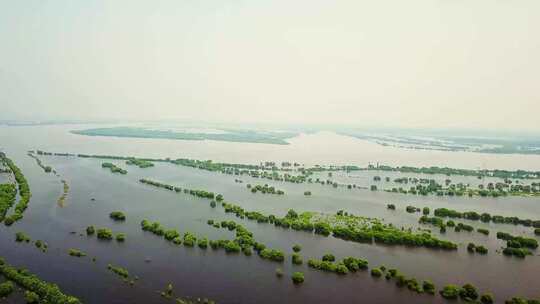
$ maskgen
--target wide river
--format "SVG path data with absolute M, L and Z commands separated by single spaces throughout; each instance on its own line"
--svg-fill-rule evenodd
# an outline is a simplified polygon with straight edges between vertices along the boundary
M 99 137 L 89 137 L 71 134 L 69 130 L 87 128 L 91 126 L 58 126 L 0 127 L 0 149 L 16 162 L 29 181 L 32 197 L 24 219 L 10 227 L 0 226 L 0 253 L 11 265 L 24 266 L 45 280 L 56 283 L 67 293 L 75 295 L 86 303 L 167 303 L 158 293 L 169 283 L 173 284 L 175 294 L 180 296 L 207 297 L 221 303 L 446 303 L 440 296 L 418 295 L 404 288 L 400 289 L 391 281 L 373 279 L 367 271 L 344 276 L 312 270 L 305 265 L 292 267 L 289 257 L 292 245 L 301 243 L 304 262 L 331 252 L 339 259 L 349 255 L 368 259 L 371 268 L 380 265 L 397 268 L 407 276 L 431 280 L 437 285 L 473 283 L 482 292 L 492 292 L 499 303 L 513 295 L 540 299 L 540 257 L 537 252 L 523 260 L 505 257 L 499 252 L 504 243 L 494 237 L 497 230 L 535 238 L 530 227 L 463 221 L 469 224 L 490 229 L 490 235 L 449 231 L 441 236 L 434 228 L 434 236 L 460 243 L 459 250 L 450 252 L 418 248 L 361 244 L 289 230 L 239 219 L 223 212 L 222 208 L 210 208 L 208 201 L 138 183 L 139 178 L 148 178 L 183 187 L 209 190 L 223 194 L 225 198 L 249 210 L 282 216 L 290 209 L 334 213 L 341 209 L 360 215 L 381 218 L 398 226 L 417 228 L 419 215 L 404 212 L 407 205 L 435 208 L 442 207 L 540 219 L 540 199 L 523 197 L 491 198 L 423 197 L 355 189 L 335 188 L 314 184 L 294 184 L 225 175 L 164 163 L 145 169 L 127 166 L 121 160 L 114 163 L 130 172 L 126 175 L 118 175 L 101 168 L 102 160 L 71 157 L 42 156 L 43 163 L 56 169 L 60 177 L 45 173 L 25 151 L 36 149 L 58 152 L 141 156 L 146 157 L 184 157 L 246 163 L 265 161 L 295 161 L 307 164 L 350 164 L 365 165 L 378 162 L 391 165 L 446 166 L 465 168 L 487 168 L 540 170 L 540 156 L 500 155 L 396 149 L 330 133 L 319 133 L 292 138 L 289 145 L 250 144 Z M 255 256 L 229 255 L 224 252 L 176 246 L 140 229 L 140 221 L 145 218 L 162 223 L 164 227 L 214 239 L 235 237 L 233 233 L 207 225 L 207 219 L 237 221 L 254 233 L 255 238 L 271 247 L 284 250 L 288 257 L 283 264 L 263 260 Z M 101 242 L 81 234 L 89 224 L 128 234 L 125 243 Z M 368 186 L 374 175 L 391 176 L 385 173 L 370 171 L 351 173 L 336 173 L 333 179 Z M 257 184 L 269 183 L 286 192 L 285 196 L 253 194 L 246 189 L 246 183 Z M 49 250 L 44 254 L 31 244 L 14 243 L 14 233 L 23 230 L 33 239 L 40 239 L 49 243 Z M 131 287 L 106 269 L 108 263 L 124 267 L 140 279 Z M 488 247 L 489 255 L 470 255 L 465 248 L 469 241 Z M 61 178 L 71 186 L 64 208 L 56 204 L 62 190 Z M 307 280 L 300 286 L 293 285 L 288 277 L 293 271 L 304 271 Z M 113 210 L 125 211 L 128 219 L 125 223 L 114 223 L 107 216 Z M 66 255 L 69 248 L 81 249 L 90 257 L 76 258 Z M 277 267 L 283 268 L 286 276 L 280 280 L 274 275 Z M 388 203 L 395 203 L 398 210 L 391 212 L 385 208 Z M 20 297 L 9 297 L 5 303 L 19 303 Z M 314 193 L 310 198 L 302 195 L 307 189 Z M 236 178 L 242 179 L 243 183 L 234 182 Z

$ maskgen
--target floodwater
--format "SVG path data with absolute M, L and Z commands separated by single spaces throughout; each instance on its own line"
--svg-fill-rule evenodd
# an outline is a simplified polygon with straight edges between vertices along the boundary
M 257 164 L 262 161 L 293 161 L 307 165 L 322 164 L 349 164 L 363 166 L 377 163 L 395 166 L 443 166 L 470 169 L 509 169 L 540 170 L 540 155 L 512 155 L 403 149 L 380 145 L 367 141 L 328 132 L 322 132 L 311 134 L 301 134 L 297 137 L 289 139 L 289 145 L 281 145 L 208 141 L 190 141 L 158 139 L 123 138 L 90 136 L 86 136 L 69 133 L 70 130 L 79 130 L 97 127 L 105 127 L 109 125 L 45 125 L 41 126 L 0 126 L 0 139 L 2 143 L 21 146 L 25 149 L 39 149 L 57 152 L 68 152 L 73 153 L 123 155 L 158 158 L 181 158 L 208 159 L 220 161 Z
M 524 197 L 490 198 L 424 197 L 354 189 L 336 188 L 315 184 L 294 184 L 220 174 L 158 162 L 155 167 L 142 169 L 115 162 L 130 172 L 126 175 L 116 175 L 101 167 L 101 160 L 70 157 L 41 156 L 43 163 L 57 170 L 61 177 L 45 173 L 25 151 L 32 149 L 66 152 L 161 157 L 188 157 L 243 162 L 259 162 L 261 155 L 275 161 L 287 160 L 307 163 L 312 159 L 317 163 L 338 162 L 343 151 L 313 151 L 299 143 L 276 147 L 271 145 L 84 137 L 67 133 L 71 126 L 35 127 L 0 127 L 0 147 L 17 163 L 29 181 L 33 196 L 24 219 L 10 227 L 0 226 L 0 254 L 11 264 L 25 267 L 45 280 L 56 283 L 67 293 L 75 295 L 86 303 L 166 303 L 159 293 L 170 282 L 177 296 L 206 297 L 221 303 L 395 303 L 444 303 L 440 296 L 418 295 L 406 289 L 400 289 L 384 279 L 373 279 L 367 271 L 344 276 L 312 270 L 305 265 L 292 267 L 289 256 L 283 264 L 264 260 L 256 256 L 228 255 L 222 250 L 216 251 L 176 246 L 140 229 L 139 223 L 143 218 L 160 222 L 164 227 L 214 239 L 235 237 L 229 230 L 212 228 L 206 224 L 207 219 L 237 221 L 254 233 L 255 238 L 273 248 L 282 249 L 289 255 L 294 244 L 301 244 L 304 261 L 332 252 L 338 259 L 349 255 L 366 258 L 371 266 L 383 265 L 397 268 L 407 276 L 432 280 L 436 285 L 473 283 L 482 292 L 492 292 L 499 302 L 513 296 L 540 298 L 537 275 L 540 268 L 538 252 L 524 260 L 506 257 L 495 252 L 504 244 L 494 236 L 498 230 L 535 237 L 529 227 L 462 221 L 474 226 L 491 229 L 490 235 L 449 231 L 444 236 L 435 231 L 435 236 L 462 244 L 458 251 L 450 252 L 418 248 L 361 244 L 299 232 L 239 219 L 223 212 L 222 208 L 211 208 L 207 200 L 167 191 L 138 183 L 139 178 L 148 178 L 183 187 L 208 190 L 224 194 L 226 199 L 249 210 L 282 216 L 290 209 L 333 213 L 341 209 L 363 216 L 378 217 L 399 226 L 416 228 L 420 214 L 405 213 L 405 206 L 474 210 L 540 220 L 540 199 Z M 87 225 L 110 228 L 115 232 L 127 233 L 126 243 L 103 242 L 83 234 Z M 109 263 L 126 268 L 141 279 L 131 287 L 105 268 Z M 334 173 L 333 179 L 343 181 L 353 180 L 368 184 L 374 175 L 387 176 L 380 172 Z M 44 254 L 31 244 L 14 243 L 14 233 L 22 230 L 35 240 L 40 239 L 49 243 L 49 250 Z M 253 194 L 245 188 L 247 183 L 256 184 L 267 183 L 285 191 L 285 196 Z M 469 241 L 487 246 L 490 252 L 485 256 L 467 254 L 465 247 Z M 505 165 L 537 170 L 521 157 L 507 156 Z M 57 200 L 62 192 L 61 178 L 71 185 L 64 209 L 57 206 Z M 294 286 L 287 276 L 294 271 L 304 271 L 307 280 L 300 286 Z M 107 215 L 114 210 L 124 211 L 129 219 L 124 223 L 114 223 Z M 367 159 L 362 151 L 347 151 L 350 158 L 342 159 L 345 164 Z M 84 258 L 69 257 L 68 248 L 77 248 L 89 254 Z M 275 278 L 276 267 L 282 267 L 286 275 L 281 279 Z M 398 210 L 390 211 L 385 208 L 388 203 L 395 203 Z M 420 165 L 436 164 L 437 158 L 423 161 Z M 453 165 L 467 168 L 474 160 Z M 310 198 L 302 195 L 307 189 L 314 193 Z M 480 160 L 482 154 L 466 154 Z M 319 134 L 322 140 L 333 135 Z M 255 152 L 268 149 L 269 153 Z M 244 183 L 235 183 L 238 177 Z M 18 298 L 9 298 L 14 304 Z

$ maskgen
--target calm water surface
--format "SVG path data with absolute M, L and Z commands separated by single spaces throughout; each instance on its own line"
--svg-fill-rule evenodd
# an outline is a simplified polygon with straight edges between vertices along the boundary
M 234 234 L 224 229 L 216 229 L 205 224 L 208 219 L 237 221 L 253 232 L 256 239 L 290 254 L 292 245 L 301 243 L 303 259 L 318 258 L 325 253 L 334 253 L 338 259 L 348 255 L 367 258 L 371 266 L 384 265 L 397 268 L 409 277 L 432 280 L 436 285 L 473 283 L 482 292 L 493 292 L 499 301 L 515 295 L 540 298 L 538 275 L 540 268 L 540 257 L 536 255 L 522 260 L 508 258 L 496 253 L 504 244 L 494 236 L 497 230 L 535 237 L 529 227 L 462 221 L 472 225 L 490 229 L 490 236 L 473 233 L 448 231 L 444 236 L 434 231 L 436 236 L 463 244 L 457 252 L 447 252 L 427 249 L 368 245 L 276 228 L 272 225 L 245 221 L 224 213 L 222 208 L 210 208 L 208 201 L 140 184 L 138 178 L 149 178 L 184 187 L 206 189 L 224 194 L 226 199 L 247 209 L 282 216 L 290 209 L 331 213 L 343 209 L 358 215 L 382 218 L 399 226 L 418 228 L 419 214 L 409 214 L 404 211 L 406 205 L 453 208 L 459 210 L 487 211 L 491 213 L 540 219 L 540 201 L 536 198 L 448 198 L 411 196 L 362 190 L 350 190 L 314 184 L 291 184 L 241 177 L 244 183 L 235 183 L 235 177 L 167 164 L 156 164 L 154 168 L 142 169 L 115 162 L 130 171 L 126 176 L 115 175 L 101 168 L 101 160 L 42 156 L 43 163 L 53 166 L 70 185 L 70 192 L 64 208 L 58 207 L 56 202 L 62 191 L 60 178 L 43 172 L 25 152 L 30 149 L 87 153 L 160 157 L 188 157 L 243 162 L 259 162 L 262 155 L 269 160 L 286 160 L 319 163 L 345 163 L 373 161 L 374 149 L 387 147 L 372 146 L 367 151 L 338 149 L 332 150 L 316 142 L 324 138 L 348 142 L 350 148 L 356 145 L 347 138 L 326 134 L 296 138 L 290 146 L 104 138 L 78 136 L 66 133 L 73 126 L 50 126 L 44 127 L 0 127 L 0 141 L 2 147 L 24 172 L 30 184 L 33 195 L 23 220 L 10 227 L 0 227 L 0 254 L 12 264 L 26 267 L 44 279 L 59 284 L 64 291 L 79 297 L 86 303 L 166 303 L 158 294 L 170 281 L 174 286 L 175 293 L 180 296 L 207 297 L 222 303 L 394 303 L 444 303 L 440 296 L 417 295 L 382 279 L 375 280 L 366 272 L 343 276 L 311 270 L 305 265 L 292 267 L 289 256 L 283 264 L 262 260 L 256 256 L 228 255 L 223 251 L 203 250 L 173 245 L 151 234 L 141 231 L 139 223 L 144 218 L 159 222 L 165 227 L 211 239 L 234 238 Z M 423 162 L 417 151 L 400 150 L 402 159 L 423 165 L 440 164 L 436 154 L 446 153 L 449 161 L 460 167 L 481 166 L 482 160 L 497 167 L 497 161 L 508 167 L 526 165 L 525 169 L 536 169 L 537 163 L 524 163 L 524 158 L 515 156 L 481 155 L 439 152 Z M 88 225 L 111 228 L 115 232 L 127 233 L 126 243 L 103 242 L 80 235 Z M 387 176 L 379 172 L 334 173 L 334 180 L 369 185 L 374 175 Z M 124 267 L 141 279 L 131 288 L 105 268 L 108 263 Z M 31 244 L 18 244 L 14 242 L 15 231 L 24 231 L 33 238 L 47 241 L 50 249 L 44 254 Z M 246 183 L 257 184 L 268 183 L 286 191 L 284 196 L 253 194 L 246 189 Z M 300 287 L 294 286 L 288 277 L 279 280 L 274 274 L 277 267 L 282 267 L 287 274 L 300 270 L 306 274 L 306 282 Z M 469 255 L 464 248 L 469 241 L 487 246 L 491 252 L 486 256 Z M 108 217 L 109 211 L 123 210 L 129 219 L 124 223 L 114 223 Z M 88 258 L 74 258 L 67 255 L 68 248 L 77 248 L 89 254 Z M 392 212 L 386 209 L 386 203 L 395 203 L 399 210 Z M 303 195 L 305 190 L 313 191 L 311 198 Z M 21 299 L 11 298 L 13 304 Z M 381 152 L 380 157 L 391 157 Z M 98 258 L 94 264 L 91 257 Z

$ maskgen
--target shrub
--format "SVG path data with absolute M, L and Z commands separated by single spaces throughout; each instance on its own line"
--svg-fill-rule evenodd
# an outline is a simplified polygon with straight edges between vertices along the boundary
M 486 247 L 482 246 L 476 246 L 476 248 L 475 249 L 477 253 L 482 254 L 486 254 L 488 253 L 488 249 Z
M 480 298 L 480 302 L 483 304 L 490 304 L 494 303 L 494 299 L 492 295 L 488 293 L 489 294 L 483 294 Z
M 332 254 L 327 254 L 323 255 L 322 259 L 323 261 L 334 262 L 335 260 L 335 256 Z
M 299 254 L 295 253 L 292 256 L 292 263 L 296 265 L 301 265 L 303 263 L 303 259 L 302 258 Z
M 431 210 L 427 207 L 424 207 L 423 210 L 423 214 L 425 215 L 429 215 L 430 211 Z
M 368 261 L 365 260 L 352 257 L 347 257 L 343 259 L 343 263 L 349 270 L 353 272 L 357 271 L 361 269 L 367 269 L 368 265 Z
M 193 247 L 195 244 L 197 240 L 195 236 L 189 232 L 186 232 L 183 237 L 183 242 L 184 246 L 189 247 Z
M 198 243 L 199 248 L 204 249 L 206 249 L 208 246 L 208 239 L 206 238 L 201 238 L 203 239 L 199 239 L 197 245 Z
M 407 279 L 406 282 L 407 288 L 412 291 L 414 291 L 418 293 L 422 293 L 423 291 L 423 290 L 418 282 L 415 278 L 410 278 L 412 279 Z
M 304 274 L 301 272 L 294 272 L 291 277 L 294 284 L 300 284 L 304 282 L 305 278 L 304 279 Z
M 282 251 L 274 249 L 270 249 L 266 248 L 259 252 L 259 254 L 263 259 L 267 259 L 275 261 L 282 262 L 284 259 L 284 254 Z
M 503 254 L 509 256 L 515 256 L 519 258 L 524 258 L 528 255 L 529 255 L 533 254 L 530 251 L 530 250 L 523 248 L 514 248 L 508 247 L 503 249 Z
M 431 281 L 425 280 L 424 279 L 422 286 L 423 289 L 425 293 L 432 294 L 436 293 L 435 292 L 435 286 Z
M 280 268 L 276 268 L 275 272 L 276 276 L 280 278 L 283 277 L 283 273 L 284 274 L 282 269 Z
M 40 299 L 38 294 L 34 292 L 30 291 L 25 291 L 24 297 L 26 302 L 26 303 L 30 304 L 39 303 L 39 301 Z
M 343 275 L 348 273 L 349 271 L 345 264 L 343 262 L 336 264 L 335 272 Z
M 15 289 L 15 288 L 14 284 L 10 281 L 5 281 L 7 282 L 0 283 L 0 297 L 6 297 L 12 293 Z
M 124 242 L 126 238 L 126 235 L 123 233 L 118 233 L 116 236 L 116 241 L 120 242 Z
M 250 256 L 252 255 L 252 249 L 250 247 L 246 246 L 242 248 L 242 252 L 245 254 L 243 255 Z
M 536 300 L 529 300 L 518 297 L 513 297 L 513 298 L 504 302 L 506 304 L 536 304 L 540 303 L 540 301 Z
M 463 300 L 468 301 L 476 300 L 478 297 L 478 293 L 475 287 L 471 284 L 466 284 L 462 286 L 462 287 L 459 291 L 459 295 Z
M 164 238 L 169 241 L 171 241 L 176 238 L 180 236 L 179 232 L 173 229 L 172 230 L 168 230 L 164 232 Z
M 77 249 L 72 249 L 74 248 L 68 250 L 70 251 L 68 252 L 70 256 L 81 257 L 83 257 L 87 255 L 83 252 Z
M 16 235 L 16 239 L 15 237 L 16 242 L 30 242 L 30 237 L 25 234 L 26 233 L 21 232 L 17 232 Z
M 301 247 L 300 245 L 296 244 L 292 247 L 292 248 L 294 252 L 300 252 L 302 248 Z
M 110 218 L 116 221 L 125 221 L 126 219 L 126 217 L 124 213 L 120 211 L 114 211 L 109 214 Z
M 374 268 L 372 269 L 371 270 L 371 274 L 373 277 L 377 277 L 377 278 L 382 276 L 382 271 L 378 268 Z
M 479 228 L 478 227 L 477 232 L 481 233 L 485 235 L 489 235 L 489 230 L 487 229 Z
M 454 285 L 446 285 L 440 292 L 440 294 L 443 298 L 448 299 L 457 299 L 460 293 L 460 289 L 458 286 Z
M 110 264 L 108 264 L 108 269 L 115 273 L 116 274 L 124 278 L 128 278 L 129 277 L 129 273 L 127 269 L 120 267 L 116 267 Z
M 113 234 L 111 230 L 107 228 L 101 228 L 97 230 L 97 238 L 100 239 L 106 240 L 110 240 L 113 238 Z
M 93 226 L 88 226 L 86 229 L 87 236 L 88 235 L 93 235 L 95 232 L 95 227 Z
M 409 213 L 414 213 L 420 211 L 420 209 L 413 206 L 406 206 L 406 211 Z
M 240 245 L 233 241 L 226 241 L 226 244 L 225 242 L 224 247 L 227 253 L 236 253 L 240 252 L 241 248 Z

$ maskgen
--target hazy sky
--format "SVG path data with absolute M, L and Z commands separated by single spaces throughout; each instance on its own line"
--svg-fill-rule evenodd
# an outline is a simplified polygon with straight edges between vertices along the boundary
M 341 123 L 378 126 L 503 128 L 540 130 L 540 0 L 414 0 L 400 1 L 282 0 L 216 1 L 196 0 L 146 1 L 0 0 L 0 119 L 186 119 L 244 122 L 307 123 Z

